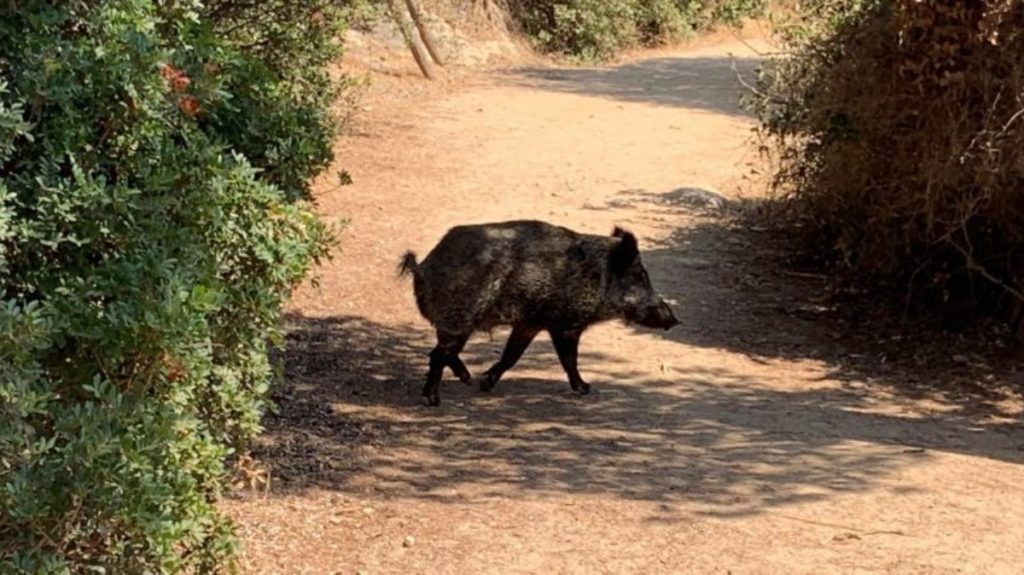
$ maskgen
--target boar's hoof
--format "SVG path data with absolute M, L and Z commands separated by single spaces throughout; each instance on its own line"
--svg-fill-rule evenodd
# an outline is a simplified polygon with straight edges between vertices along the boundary
M 582 382 L 574 382 L 571 384 L 574 392 L 578 393 L 580 395 L 585 395 L 589 394 L 591 390 L 591 386 L 589 384 Z
M 478 379 L 478 383 L 480 391 L 484 392 L 488 392 L 492 391 L 495 386 L 497 382 L 497 378 L 490 374 L 485 374 Z
M 439 389 L 435 388 L 432 390 L 430 386 L 426 386 L 421 393 L 426 400 L 427 405 L 435 407 L 440 405 Z

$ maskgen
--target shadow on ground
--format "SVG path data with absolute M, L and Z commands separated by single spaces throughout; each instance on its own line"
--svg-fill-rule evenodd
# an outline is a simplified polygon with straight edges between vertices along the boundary
M 738 78 L 739 74 L 747 83 L 753 83 L 756 67 L 764 61 L 757 58 L 702 57 L 665 57 L 644 60 L 612 67 L 592 68 L 522 68 L 511 71 L 511 79 L 514 83 L 536 89 L 607 98 L 620 101 L 698 109 L 731 115 L 744 115 L 738 103 L 742 85 Z
M 1016 425 L 986 423 L 962 413 L 930 417 L 868 414 L 863 391 L 848 389 L 778 390 L 723 369 L 675 370 L 657 379 L 634 370 L 628 361 L 589 353 L 580 361 L 599 393 L 583 398 L 572 395 L 563 380 L 522 375 L 558 364 L 548 342 L 539 340 L 494 394 L 483 394 L 447 378 L 442 390 L 444 404 L 438 410 L 422 406 L 418 393 L 429 339 L 416 329 L 379 326 L 357 317 L 314 319 L 292 316 L 285 359 L 287 384 L 277 391 L 278 412 L 266 419 L 267 431 L 254 455 L 273 469 L 277 495 L 312 488 L 375 494 L 385 498 L 415 498 L 454 502 L 558 493 L 599 494 L 662 504 L 656 520 L 678 520 L 675 503 L 687 503 L 688 512 L 724 518 L 756 514 L 781 506 L 876 489 L 913 493 L 913 487 L 898 484 L 898 470 L 919 464 L 940 452 L 962 453 L 1016 463 L 1024 461 Z M 500 343 L 477 342 L 471 348 L 466 361 L 477 371 L 491 360 Z
M 643 370 L 638 359 L 590 352 L 581 356 L 581 368 L 599 393 L 581 398 L 570 393 L 548 341 L 539 339 L 493 394 L 483 394 L 446 377 L 439 410 L 424 407 L 419 394 L 432 335 L 421 326 L 384 326 L 353 315 L 318 319 L 295 315 L 288 317 L 284 384 L 275 391 L 278 411 L 268 417 L 255 456 L 273 469 L 277 494 L 312 488 L 448 501 L 561 493 L 599 494 L 660 503 L 664 520 L 675 520 L 674 503 L 687 503 L 687 511 L 727 518 L 759 513 L 781 506 L 870 490 L 914 491 L 899 482 L 899 472 L 945 452 L 1024 464 L 1024 434 L 1018 414 L 1005 412 L 994 389 L 1017 373 L 1014 369 L 935 362 L 932 342 L 899 342 L 815 301 L 822 288 L 821 278 L 788 272 L 786 260 L 763 233 L 745 228 L 725 214 L 730 207 L 712 192 L 692 187 L 657 193 L 631 190 L 613 201 L 650 206 L 652 216 L 686 224 L 646 243 L 644 257 L 656 286 L 674 302 L 683 325 L 659 336 L 682 349 L 724 350 L 756 362 L 812 359 L 826 366 L 827 378 L 843 385 L 781 385 L 721 367 Z M 881 390 L 903 397 L 941 396 L 945 411 L 879 411 L 873 403 Z M 505 334 L 496 332 L 494 340 L 474 339 L 463 357 L 476 373 L 496 359 Z M 998 378 L 974 389 L 966 385 L 983 372 Z
M 870 384 L 907 398 L 939 398 L 953 403 L 953 410 L 973 417 L 996 416 L 1019 418 L 1020 414 L 1003 404 L 1008 399 L 1018 402 L 1024 394 L 1024 375 L 1018 370 L 1020 343 L 1014 343 L 1007 329 L 991 324 L 964 332 L 948 332 L 921 321 L 906 321 L 894 307 L 866 298 L 838 297 L 828 276 L 803 270 L 784 240 L 738 216 L 741 211 L 759 207 L 755 201 L 739 205 L 710 190 L 694 187 L 682 187 L 668 191 L 623 190 L 605 206 L 585 206 L 593 210 L 627 208 L 645 213 L 655 225 L 667 230 L 662 238 L 647 238 L 643 258 L 660 292 L 677 303 L 681 326 L 662 336 L 690 346 L 732 351 L 759 360 L 818 360 L 829 366 L 829 377 L 855 385 Z

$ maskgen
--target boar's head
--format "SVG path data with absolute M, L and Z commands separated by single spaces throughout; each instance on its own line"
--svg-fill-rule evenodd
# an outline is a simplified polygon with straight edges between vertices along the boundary
M 671 309 L 654 290 L 647 272 L 641 261 L 637 239 L 633 234 L 617 227 L 612 235 L 619 240 L 611 249 L 608 257 L 609 273 L 606 295 L 608 307 L 617 310 L 627 322 L 639 324 L 646 327 L 668 330 L 679 324 Z

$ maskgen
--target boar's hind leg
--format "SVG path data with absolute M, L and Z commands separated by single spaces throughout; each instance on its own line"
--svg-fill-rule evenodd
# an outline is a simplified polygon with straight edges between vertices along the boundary
M 569 380 L 572 389 L 582 395 L 589 393 L 590 385 L 585 382 L 578 371 L 578 350 L 581 333 L 577 331 L 567 331 L 551 330 L 550 334 L 561 364 Z
M 539 331 L 535 326 L 518 325 L 514 327 L 499 361 L 486 371 L 480 381 L 480 391 L 490 391 L 506 371 L 515 365 Z
M 436 406 L 440 404 L 439 389 L 444 367 L 450 367 L 457 377 L 465 383 L 469 383 L 473 380 L 466 367 L 458 356 L 464 347 L 468 339 L 468 335 L 457 334 L 437 333 L 438 343 L 429 355 L 430 360 L 426 383 L 423 389 L 423 396 L 427 397 L 430 405 Z
M 472 385 L 473 379 L 471 374 L 466 366 L 458 356 L 454 354 L 450 354 L 448 366 L 452 369 L 453 374 L 463 383 L 467 385 Z
M 472 376 L 468 369 L 459 356 L 469 338 L 468 334 L 460 336 L 453 336 L 452 345 L 449 349 L 447 357 L 447 364 L 457 378 L 463 383 L 470 386 L 473 382 Z M 438 340 L 441 341 L 440 335 Z

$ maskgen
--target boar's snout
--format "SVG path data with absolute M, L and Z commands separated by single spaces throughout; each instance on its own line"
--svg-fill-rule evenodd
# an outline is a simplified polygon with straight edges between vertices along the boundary
M 678 325 L 679 322 L 668 304 L 663 301 L 659 301 L 657 305 L 647 308 L 639 319 L 639 323 L 646 327 L 663 329 L 667 331 Z

